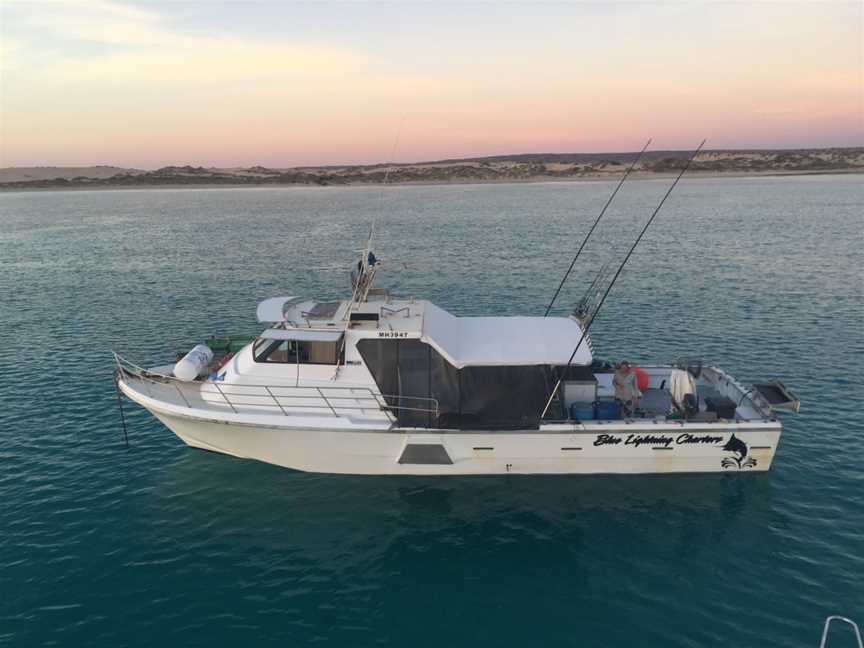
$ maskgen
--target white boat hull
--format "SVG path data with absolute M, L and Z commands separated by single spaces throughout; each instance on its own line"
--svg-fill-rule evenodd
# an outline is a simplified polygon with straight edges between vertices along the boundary
M 189 446 L 309 472 L 376 475 L 580 474 L 625 473 L 763 472 L 770 468 L 780 438 L 780 426 L 775 422 L 754 425 L 712 424 L 707 431 L 700 425 L 651 425 L 631 424 L 573 427 L 571 431 L 432 432 L 427 430 L 355 431 L 261 426 L 201 420 L 153 411 L 157 417 Z M 442 447 L 450 463 L 403 463 L 407 445 Z M 745 456 L 724 449 L 733 435 L 747 447 Z

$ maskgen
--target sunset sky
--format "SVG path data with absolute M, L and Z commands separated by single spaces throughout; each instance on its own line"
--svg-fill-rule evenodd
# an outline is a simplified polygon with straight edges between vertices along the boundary
M 588 152 L 638 150 L 649 135 L 660 149 L 690 148 L 706 136 L 709 148 L 760 148 L 864 145 L 864 2 L 784 2 L 422 3 L 322 3 L 211 1 L 0 0 L 0 166 L 113 164 L 147 169 L 170 164 L 281 166 L 388 161 L 398 134 L 395 160 L 411 161 L 524 152 Z

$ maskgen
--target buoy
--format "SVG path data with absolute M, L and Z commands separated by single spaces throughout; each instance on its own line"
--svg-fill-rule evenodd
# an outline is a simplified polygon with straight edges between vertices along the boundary
M 636 376 L 636 380 L 638 389 L 643 392 L 649 388 L 650 383 L 650 379 L 647 373 L 642 369 L 638 367 L 633 367 L 632 370 Z
M 210 348 L 203 344 L 198 344 L 174 365 L 174 376 L 183 381 L 193 381 L 206 370 L 213 358 L 213 352 Z

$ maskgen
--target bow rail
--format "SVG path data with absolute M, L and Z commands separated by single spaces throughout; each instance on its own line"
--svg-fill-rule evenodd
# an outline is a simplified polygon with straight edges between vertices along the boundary
M 437 418 L 439 411 L 438 399 L 431 398 L 385 395 L 366 387 L 295 385 L 227 384 L 209 379 L 185 382 L 165 373 L 141 367 L 112 352 L 115 362 L 115 380 L 137 380 L 150 397 L 194 409 L 229 410 L 234 413 L 262 413 L 262 407 L 269 413 L 280 413 L 286 416 L 312 414 L 337 417 L 362 416 L 382 412 L 390 422 L 396 422 L 400 412 L 424 413 Z

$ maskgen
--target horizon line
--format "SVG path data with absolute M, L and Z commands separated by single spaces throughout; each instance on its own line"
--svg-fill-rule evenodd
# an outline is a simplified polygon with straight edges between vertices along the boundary
M 528 152 L 408 161 L 388 161 L 353 163 L 303 164 L 288 166 L 271 166 L 260 164 L 224 166 L 183 163 L 175 163 L 152 167 L 124 166 L 108 163 L 16 165 L 0 167 L 4 170 L 13 169 L 78 168 L 110 168 L 152 171 L 167 168 L 180 168 L 185 167 L 207 169 L 248 169 L 258 167 L 268 169 L 317 169 L 404 166 L 483 161 L 502 161 L 532 156 L 539 157 L 596 156 L 612 155 L 621 156 L 636 155 L 639 151 L 608 151 Z M 730 148 L 704 149 L 699 154 L 712 153 L 757 153 L 844 150 L 864 149 L 864 144 L 846 146 L 767 147 Z M 689 154 L 694 149 L 657 149 L 645 151 L 645 155 L 652 156 L 663 154 Z

